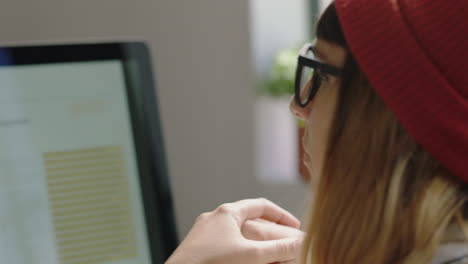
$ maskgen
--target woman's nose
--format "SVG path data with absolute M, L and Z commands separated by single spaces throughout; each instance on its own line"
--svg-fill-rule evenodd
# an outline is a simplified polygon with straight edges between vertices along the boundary
M 307 120 L 309 116 L 310 111 L 309 107 L 312 102 L 308 102 L 310 103 L 305 107 L 301 107 L 296 104 L 295 97 L 293 96 L 290 101 L 290 103 L 289 107 L 292 114 L 299 118 L 303 120 Z

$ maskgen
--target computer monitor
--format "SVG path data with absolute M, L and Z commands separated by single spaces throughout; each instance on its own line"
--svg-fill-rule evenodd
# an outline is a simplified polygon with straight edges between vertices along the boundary
M 148 49 L 143 43 L 106 43 L 96 44 L 7 47 L 0 48 L 0 263 L 17 264 L 149 264 L 162 263 L 176 247 L 177 243 L 164 149 Z

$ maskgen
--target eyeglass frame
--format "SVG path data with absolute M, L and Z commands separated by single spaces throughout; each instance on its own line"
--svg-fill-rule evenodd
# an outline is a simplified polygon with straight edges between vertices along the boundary
M 314 50 L 315 47 L 313 43 L 306 43 L 301 49 L 298 55 L 298 61 L 296 70 L 295 85 L 295 100 L 296 104 L 302 108 L 306 107 L 307 105 L 312 99 L 318 90 L 321 85 L 321 80 L 315 77 L 320 76 L 315 74 L 315 70 L 319 69 L 325 73 L 330 75 L 337 76 L 341 74 L 341 69 L 334 66 L 326 63 L 315 57 Z M 306 66 L 312 68 L 314 71 L 312 82 L 313 82 L 306 101 L 303 103 L 301 100 L 301 84 L 303 69 Z M 312 51 L 313 57 L 307 56 L 308 51 Z

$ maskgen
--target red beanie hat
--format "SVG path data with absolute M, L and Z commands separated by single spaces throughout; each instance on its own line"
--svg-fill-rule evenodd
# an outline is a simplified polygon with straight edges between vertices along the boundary
M 336 0 L 335 5 L 349 48 L 363 71 L 384 102 L 393 112 L 405 128 L 421 146 L 430 153 L 455 175 L 468 182 L 468 0 Z

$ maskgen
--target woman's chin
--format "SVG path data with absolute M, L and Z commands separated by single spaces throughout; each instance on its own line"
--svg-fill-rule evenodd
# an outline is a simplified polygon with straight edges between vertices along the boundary
M 306 152 L 303 158 L 303 162 L 306 168 L 309 173 L 310 177 L 310 184 L 314 185 L 317 181 L 317 177 L 316 172 L 313 168 L 312 163 L 311 165 L 312 161 L 310 155 L 307 153 Z

